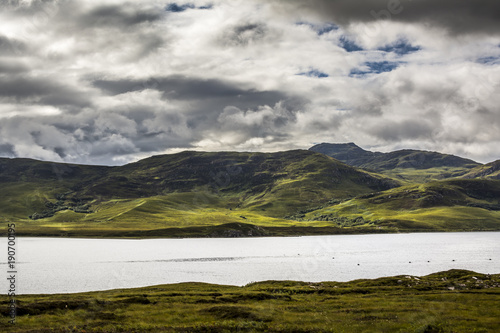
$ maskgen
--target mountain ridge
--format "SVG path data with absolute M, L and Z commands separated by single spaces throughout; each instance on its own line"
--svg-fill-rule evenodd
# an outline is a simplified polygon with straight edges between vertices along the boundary
M 376 164 L 386 160 L 391 160 L 397 157 L 404 157 L 403 163 L 395 164 L 397 161 L 391 161 L 386 165 L 377 166 L 372 166 L 376 172 L 390 168 L 401 167 L 406 168 L 410 167 L 419 168 L 427 168 L 439 166 L 465 166 L 463 165 L 477 166 L 481 164 L 472 160 L 449 154 L 445 154 L 433 151 L 418 150 L 412 149 L 402 149 L 386 153 L 380 152 L 374 152 L 368 151 L 358 146 L 354 142 L 348 143 L 338 143 L 334 144 L 328 143 L 321 143 L 309 148 L 309 150 L 325 154 L 353 166 L 360 167 L 367 167 L 367 164 Z
M 103 201 L 145 198 L 182 193 L 204 193 L 204 197 L 220 196 L 229 201 L 228 205 L 248 207 L 254 209 L 269 210 L 271 216 L 278 217 L 295 208 L 306 208 L 312 202 L 325 202 L 333 198 L 344 198 L 351 197 L 367 192 L 388 189 L 400 185 L 397 181 L 351 167 L 325 155 L 303 150 L 273 153 L 201 152 L 184 152 L 176 154 L 154 156 L 122 166 L 109 167 L 57 164 L 47 162 L 12 159 L 0 161 L 0 181 L 9 193 L 9 186 L 32 184 L 43 192 L 29 216 L 33 219 L 40 219 L 53 216 L 58 212 L 76 207 L 76 211 L 82 211 L 91 215 L 91 206 L 97 206 Z M 22 218 L 19 212 L 16 218 Z
M 309 150 L 325 154 L 328 156 L 335 158 L 349 165 L 376 172 L 395 178 L 412 182 L 416 181 L 420 182 L 457 177 L 464 175 L 474 168 L 483 165 L 472 160 L 452 155 L 429 151 L 406 149 L 386 153 L 378 152 L 373 152 L 365 150 L 351 142 L 352 143 L 342 143 L 336 144 L 324 143 L 313 146 Z
M 462 176 L 462 178 L 468 179 L 479 178 L 500 179 L 500 160 L 498 160 L 486 164 L 484 165 L 478 166 L 470 170 L 469 172 Z
M 16 222 L 20 227 L 21 235 L 66 235 L 74 237 L 134 237 L 181 237 L 196 236 L 221 237 L 414 231 L 500 230 L 500 180 L 494 179 L 458 178 L 442 177 L 443 173 L 459 173 L 456 168 L 446 167 L 426 169 L 397 168 L 379 173 L 354 167 L 321 153 L 307 150 L 294 150 L 273 153 L 235 152 L 207 152 L 187 151 L 175 154 L 157 155 L 121 166 L 95 166 L 47 162 L 28 159 L 0 159 L 0 202 L 0 221 Z M 398 179 L 394 170 L 411 170 L 411 177 Z M 350 148 L 369 157 L 386 156 L 376 153 L 366 153 L 352 143 Z M 427 182 L 410 181 L 420 171 Z M 441 180 L 428 180 L 430 174 L 445 178 Z M 492 172 L 477 169 L 481 175 Z M 406 156 L 409 151 L 395 152 Z

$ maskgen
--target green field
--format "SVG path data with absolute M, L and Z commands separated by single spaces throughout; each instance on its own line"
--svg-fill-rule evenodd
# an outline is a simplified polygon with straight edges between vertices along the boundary
M 472 332 L 500 332 L 500 275 L 485 275 L 468 271 L 452 270 L 423 277 L 403 276 L 345 282 L 331 282 L 315 283 L 284 281 L 270 281 L 253 283 L 243 287 L 213 285 L 200 283 L 187 283 L 139 288 L 75 294 L 17 296 L 17 317 L 14 325 L 8 323 L 8 297 L 1 296 L 2 317 L 0 331 L 5 332 L 290 332 Z

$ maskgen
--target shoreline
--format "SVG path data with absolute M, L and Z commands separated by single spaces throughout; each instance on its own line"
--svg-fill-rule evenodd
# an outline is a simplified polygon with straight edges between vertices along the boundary
M 94 239 L 173 239 L 196 238 L 248 238 L 273 237 L 329 236 L 342 235 L 377 234 L 415 233 L 458 232 L 498 232 L 500 229 L 448 229 L 444 230 L 428 229 L 410 229 L 382 228 L 378 229 L 367 227 L 354 227 L 354 228 L 295 226 L 285 227 L 263 227 L 256 225 L 245 223 L 230 223 L 221 225 L 205 226 L 197 226 L 181 228 L 176 227 L 148 230 L 101 230 L 97 229 L 75 230 L 56 230 L 49 228 L 32 228 L 28 231 L 22 231 L 23 226 L 19 226 L 16 231 L 16 237 L 45 238 L 71 238 Z M 0 236 L 7 237 L 7 232 L 5 229 Z

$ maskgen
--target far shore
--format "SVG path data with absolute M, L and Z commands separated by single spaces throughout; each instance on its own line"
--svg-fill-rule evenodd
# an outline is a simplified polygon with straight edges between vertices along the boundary
M 180 228 L 169 228 L 149 230 L 114 229 L 79 229 L 63 230 L 55 228 L 26 228 L 24 224 L 16 228 L 16 237 L 72 238 L 117 239 L 143 239 L 166 238 L 236 238 L 259 237 L 289 237 L 312 236 L 343 235 L 376 234 L 411 233 L 434 232 L 491 232 L 500 231 L 495 229 L 408 229 L 364 227 L 352 227 L 348 228 L 332 227 L 291 226 L 287 227 L 265 227 L 244 223 L 231 223 L 222 225 L 208 226 L 199 226 Z M 4 229 L 3 236 L 7 236 L 7 232 Z

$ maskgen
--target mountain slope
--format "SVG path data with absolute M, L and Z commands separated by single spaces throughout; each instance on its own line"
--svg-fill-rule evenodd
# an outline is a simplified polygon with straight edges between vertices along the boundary
M 329 221 L 343 225 L 350 225 L 345 221 L 361 221 L 365 224 L 381 227 L 393 227 L 402 230 L 452 230 L 458 228 L 470 230 L 498 230 L 500 226 L 500 181 L 494 180 L 477 180 L 454 179 L 450 180 L 436 181 L 424 184 L 404 186 L 381 192 L 364 195 L 337 205 L 333 205 L 307 214 L 304 220 L 312 220 Z
M 469 179 L 477 178 L 496 179 L 500 179 L 500 160 L 498 160 L 493 162 L 473 168 L 469 172 L 462 176 L 462 178 Z
M 324 143 L 318 144 L 308 149 L 309 150 L 327 155 L 345 163 L 352 166 L 361 167 L 361 166 L 371 162 L 375 158 L 379 156 L 383 156 L 385 153 L 367 151 L 356 145 L 357 144 L 350 142 L 352 143 L 342 143 L 338 144 Z
M 385 176 L 353 167 L 320 153 L 302 150 L 275 153 L 193 152 L 156 156 L 123 166 L 111 167 L 61 164 L 24 159 L 0 159 L 0 222 L 15 221 L 20 235 L 118 237 L 174 237 L 194 235 L 198 236 L 227 237 L 246 235 L 287 235 L 426 230 L 500 230 L 500 180 L 478 179 L 457 179 L 405 185 Z
M 34 213 L 54 209 L 54 205 L 70 193 L 74 187 L 80 185 L 84 182 L 91 183 L 107 174 L 110 168 L 103 166 L 90 166 L 38 161 L 30 159 L 18 159 L 0 158 L 0 200 L 2 204 L 0 208 L 0 219 L 23 220 Z M 74 197 L 73 200 L 63 201 L 59 208 L 74 210 L 82 209 L 82 202 L 83 198 Z M 86 202 L 92 199 L 86 198 Z
M 0 216 L 11 219 L 61 222 L 70 221 L 106 221 L 115 220 L 125 223 L 146 220 L 152 222 L 172 222 L 172 216 L 177 216 L 182 223 L 192 222 L 199 225 L 203 218 L 218 220 L 220 214 L 209 214 L 199 210 L 206 209 L 229 211 L 238 209 L 255 214 L 280 218 L 331 200 L 349 198 L 365 193 L 387 189 L 400 185 L 395 181 L 351 167 L 324 155 L 304 150 L 269 154 L 263 153 L 240 153 L 224 152 L 220 153 L 186 152 L 177 154 L 156 156 L 123 166 L 109 167 L 70 165 L 15 159 L 1 159 L 0 183 L 4 189 L 0 197 L 8 203 L 0 208 Z M 235 222 L 230 217 L 226 222 Z
M 339 144 L 324 143 L 311 147 L 309 150 L 325 154 L 353 166 L 377 172 L 399 179 L 422 182 L 461 176 L 480 164 L 471 160 L 451 155 L 434 152 L 415 150 L 401 150 L 387 153 L 373 152 L 367 151 L 359 147 L 353 143 Z

